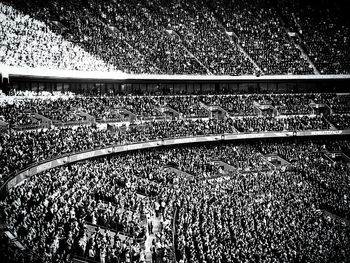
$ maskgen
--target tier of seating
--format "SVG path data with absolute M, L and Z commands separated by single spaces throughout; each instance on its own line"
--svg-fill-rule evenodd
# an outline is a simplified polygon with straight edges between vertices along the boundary
M 230 119 L 214 120 L 187 120 L 147 122 L 139 125 L 132 125 L 127 128 L 123 127 L 116 127 L 107 130 L 89 126 L 80 126 L 77 128 L 52 128 L 45 130 L 38 130 L 18 132 L 11 130 L 0 132 L 0 143 L 1 182 L 4 182 L 13 171 L 18 171 L 24 168 L 30 164 L 35 163 L 62 155 L 82 151 L 105 147 L 117 144 L 124 144 L 158 139 L 173 138 L 221 134 L 230 134 L 239 132 L 285 131 L 308 130 L 324 130 L 330 128 L 329 123 L 321 117 L 299 117 L 294 117 L 279 119 L 275 119 L 268 117 L 256 117 L 239 119 L 235 120 Z M 65 137 L 65 141 L 60 139 Z
M 119 144 L 139 142 L 150 140 L 219 134 L 227 134 L 276 131 L 294 131 L 338 129 L 349 129 L 349 95 L 323 94 L 282 94 L 264 95 L 248 94 L 244 95 L 172 96 L 126 96 L 104 97 L 79 97 L 63 96 L 26 99 L 19 97 L 1 102 L 0 113 L 2 120 L 9 123 L 11 128 L 28 126 L 31 130 L 23 132 L 17 132 L 11 129 L 0 132 L 0 183 L 5 182 L 12 172 L 21 170 L 31 164 L 66 154 Z M 109 125 L 108 129 L 92 126 L 80 126 L 54 127 L 46 126 L 47 130 L 37 129 L 43 126 L 37 126 L 41 116 L 55 122 L 80 125 L 85 123 L 86 117 L 82 113 L 90 114 L 98 121 L 105 121 L 110 118 L 114 122 L 130 120 L 121 115 L 123 109 L 127 109 L 135 115 L 136 120 L 152 118 L 148 121 L 138 121 L 131 126 Z M 326 105 L 334 113 L 326 115 L 315 115 L 305 114 L 312 112 L 312 104 Z M 264 115 L 259 114 L 260 106 L 270 105 L 283 114 L 289 114 L 284 116 Z M 219 118 L 208 118 L 211 114 L 209 108 L 214 105 L 220 107 L 229 114 Z M 181 114 L 169 122 L 160 110 L 165 107 L 171 108 Z
M 348 9 L 347 3 L 335 2 L 324 2 L 326 8 L 320 8 L 319 2 L 311 1 L 282 1 L 278 6 L 281 10 L 281 14 L 286 25 L 290 31 L 297 33 L 297 37 L 296 41 L 302 46 L 321 74 L 349 74 L 349 57 L 350 55 L 348 47 L 350 43 L 349 37 L 350 31 L 348 20 L 346 16 Z
M 348 139 L 340 140 L 281 140 L 269 141 L 219 143 L 191 146 L 179 146 L 130 152 L 77 163 L 52 169 L 31 177 L 22 184 L 10 190 L 6 200 L 0 202 L 1 217 L 23 245 L 39 255 L 41 262 L 66 262 L 77 256 L 90 262 L 113 262 L 117 261 L 144 262 L 147 251 L 136 241 L 140 237 L 154 238 L 151 258 L 153 262 L 218 262 L 262 261 L 267 262 L 291 262 L 300 261 L 311 262 L 327 261 L 346 262 L 350 255 L 348 236 L 350 232 L 346 219 L 350 219 L 349 190 L 349 159 L 328 159 L 328 151 L 341 148 L 345 151 L 350 152 Z M 141 224 L 140 218 L 152 212 L 162 220 L 162 230 L 155 237 L 150 229 Z M 275 154 L 285 159 L 289 165 L 288 170 L 267 161 L 266 154 Z M 171 166 L 192 176 L 187 179 L 175 180 L 178 174 L 164 172 L 164 168 Z M 229 172 L 217 162 L 223 161 L 232 168 Z M 123 241 L 125 234 L 129 239 Z
M 45 23 L 37 20 L 16 10 L 12 7 L 0 3 L 0 17 L 1 23 L 0 32 L 1 38 L 0 59 L 0 63 L 11 66 L 60 69 L 71 70 L 80 70 L 89 71 L 94 70 L 107 71 L 115 68 L 107 65 L 100 59 L 91 55 L 82 48 L 64 39 L 63 36 L 52 32 Z
M 211 3 L 215 13 L 222 22 L 226 30 L 231 31 L 235 33 L 239 43 L 259 66 L 264 74 L 313 74 L 313 69 L 292 40 L 289 37 L 283 26 L 277 10 L 270 5 L 267 1 L 255 1 L 247 3 L 246 1 L 228 1 L 222 0 Z
M 119 70 L 130 73 L 189 74 L 239 75 L 258 74 L 313 74 L 319 72 L 323 74 L 349 74 L 349 24 L 345 18 L 333 3 L 324 2 L 310 5 L 300 1 L 277 3 L 271 0 L 255 1 L 248 4 L 244 0 L 232 1 L 222 0 L 213 2 L 205 0 L 191 0 L 187 2 L 155 0 L 145 2 L 116 0 L 102 1 L 37 1 L 34 5 L 24 1 L 5 0 L 6 4 L 1 3 L 1 50 L 0 62 L 7 65 L 63 69 L 114 71 Z
M 337 115 L 332 115 L 328 117 L 328 119 L 336 128 L 341 130 L 344 129 L 348 129 L 350 126 L 350 116 L 346 114 L 335 114 Z
M 330 128 L 329 123 L 323 118 L 318 116 L 314 117 L 310 117 L 306 116 L 300 117 L 297 116 L 290 118 L 257 117 L 247 117 L 240 119 L 236 121 L 235 125 L 238 131 L 243 132 L 255 132 L 278 131 L 283 131 L 290 130 L 288 131 L 309 130 L 326 130 Z
M 259 116 L 271 117 L 271 121 L 280 122 L 273 117 L 281 115 L 291 119 L 293 115 L 313 116 L 318 115 L 325 117 L 333 123 L 335 114 L 340 114 L 345 118 L 350 112 L 350 95 L 344 94 L 326 94 L 280 94 L 258 95 L 254 94 L 238 95 L 206 95 L 158 96 L 129 96 L 95 97 L 58 96 L 54 97 L 27 98 L 18 96 L 9 100 L 3 99 L 0 103 L 0 120 L 8 123 L 11 128 L 28 126 L 31 130 L 35 126 L 40 127 L 41 122 L 47 121 L 56 124 L 81 124 L 89 122 L 119 122 L 137 120 L 161 120 L 179 118 L 208 118 L 213 116 L 213 112 L 219 107 L 222 115 L 231 118 L 256 116 L 261 123 L 266 121 Z M 171 110 L 173 114 L 167 114 L 165 109 Z M 322 111 L 318 110 L 323 107 L 328 109 Z M 346 123 L 341 127 L 348 128 Z M 313 108 L 316 103 L 320 105 Z

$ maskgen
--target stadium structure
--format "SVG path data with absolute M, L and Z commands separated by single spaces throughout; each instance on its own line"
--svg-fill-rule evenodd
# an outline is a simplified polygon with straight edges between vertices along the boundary
M 2 0 L 0 8 L 0 262 L 9 263 L 22 262 L 143 263 L 328 262 L 350 262 L 350 40 L 349 7 L 345 1 L 283 0 L 187 0 L 129 0 L 60 1 L 56 0 Z

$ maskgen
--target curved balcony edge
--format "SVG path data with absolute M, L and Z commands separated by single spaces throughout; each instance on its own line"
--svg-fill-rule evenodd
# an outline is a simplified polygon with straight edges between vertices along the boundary
M 170 138 L 159 140 L 155 140 L 144 142 L 139 142 L 122 145 L 118 144 L 104 148 L 89 150 L 82 152 L 74 152 L 56 157 L 49 160 L 45 160 L 39 163 L 35 163 L 20 171 L 12 175 L 1 187 L 0 191 L 2 198 L 8 190 L 24 181 L 27 178 L 31 176 L 50 169 L 79 161 L 109 155 L 115 153 L 125 152 L 129 151 L 175 145 L 206 142 L 223 141 L 266 138 L 276 138 L 291 137 L 295 136 L 299 137 L 312 136 L 319 136 L 350 135 L 350 130 L 310 130 L 308 131 L 293 131 L 273 132 L 251 133 L 223 134 L 200 136 L 196 136 L 176 138 Z

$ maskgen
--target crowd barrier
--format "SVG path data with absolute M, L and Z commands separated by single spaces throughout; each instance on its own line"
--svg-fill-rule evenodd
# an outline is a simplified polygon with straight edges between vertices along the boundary
M 310 136 L 319 136 L 346 135 L 350 135 L 350 130 L 324 130 L 322 131 L 295 131 L 275 132 L 253 133 L 226 134 L 222 134 L 207 136 L 203 136 L 179 138 L 173 138 L 123 145 L 115 145 L 100 149 L 96 149 L 78 153 L 73 153 L 58 157 L 54 159 L 44 161 L 38 164 L 35 164 L 21 171 L 13 176 L 3 185 L 2 190 L 6 191 L 16 185 L 21 183 L 22 181 L 31 176 L 47 170 L 53 168 L 75 162 L 92 158 L 99 157 L 115 153 L 158 147 L 193 143 L 236 140 L 245 139 L 270 138 L 277 138 L 297 136 L 299 137 Z

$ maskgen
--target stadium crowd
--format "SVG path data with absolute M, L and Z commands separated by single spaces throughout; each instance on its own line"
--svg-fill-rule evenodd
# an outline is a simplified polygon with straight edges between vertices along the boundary
M 238 131 L 243 132 L 253 132 L 276 131 L 292 131 L 315 130 L 323 130 L 331 128 L 329 124 L 324 118 L 318 116 L 314 117 L 305 116 L 301 117 L 295 116 L 294 117 L 284 118 L 262 117 L 245 117 L 236 120 L 235 125 Z
M 100 148 L 118 144 L 123 144 L 147 141 L 150 140 L 181 137 L 186 136 L 194 136 L 215 134 L 232 133 L 236 132 L 233 126 L 228 124 L 232 123 L 232 119 L 219 121 L 215 120 L 204 121 L 200 120 L 192 121 L 191 120 L 185 121 L 180 120 L 171 122 L 149 122 L 139 126 L 131 127 L 126 130 L 118 127 L 114 132 L 104 129 L 95 128 L 91 126 L 80 126 L 77 128 L 56 128 L 45 130 L 22 132 L 16 132 L 12 130 L 5 131 L 0 133 L 0 165 L 1 184 L 5 181 L 12 172 L 21 170 L 30 164 L 37 163 L 41 161 L 67 154 Z
M 1 38 L 0 61 L 4 65 L 24 67 L 47 68 L 71 70 L 80 70 L 89 71 L 94 70 L 107 71 L 115 68 L 108 65 L 100 59 L 90 54 L 80 47 L 66 40 L 60 35 L 52 32 L 46 24 L 20 12 L 10 6 L 0 3 L 0 12 L 1 28 L 0 26 Z
M 11 189 L 5 201 L 0 203 L 3 217 L 22 243 L 40 255 L 43 262 L 67 262 L 71 257 L 78 256 L 102 262 L 129 261 L 142 263 L 146 252 L 138 242 L 152 233 L 151 229 L 140 225 L 140 219 L 153 213 L 164 221 L 162 233 L 154 242 L 154 258 L 167 263 L 175 251 L 176 262 L 238 262 L 242 261 L 287 262 L 302 261 L 307 262 L 330 261 L 345 262 L 349 256 L 349 225 L 344 224 L 338 217 L 329 216 L 323 211 L 330 211 L 341 217 L 350 218 L 350 208 L 348 198 L 348 174 L 343 174 L 349 162 L 337 161 L 334 165 L 327 159 L 325 150 L 340 146 L 347 148 L 348 140 L 328 141 L 324 140 L 282 140 L 276 141 L 217 143 L 193 146 L 142 150 L 82 162 L 52 169 L 29 178 L 21 185 Z M 269 163 L 261 154 L 278 154 L 291 163 L 291 169 L 283 170 Z M 170 165 L 193 176 L 189 179 L 174 180 L 163 168 Z M 226 173 L 214 162 L 219 160 L 224 161 L 242 172 Z M 112 236 L 110 231 L 104 231 L 105 226 L 119 234 Z M 174 219 L 175 229 L 171 227 Z M 123 234 L 129 237 L 123 240 Z M 175 178 L 177 173 L 170 173 Z
M 261 104 L 269 104 L 276 108 L 281 115 L 307 115 L 312 112 L 309 106 L 315 96 L 314 94 L 293 94 L 292 96 L 288 94 L 270 94 L 268 95 L 252 95 L 252 99 Z
M 329 116 L 328 115 L 328 120 L 338 129 L 342 130 L 349 129 L 350 127 L 350 116 L 347 114 L 334 114 Z
M 147 122 L 137 125 L 115 127 L 111 130 L 102 129 L 92 126 L 86 126 L 54 128 L 20 132 L 9 130 L 0 133 L 0 144 L 1 182 L 4 182 L 12 172 L 21 170 L 30 164 L 37 163 L 44 160 L 67 154 L 111 146 L 118 144 L 124 144 L 147 141 L 151 140 L 171 138 L 237 133 L 237 130 L 241 132 L 282 131 L 296 131 L 329 129 L 329 123 L 320 117 L 303 117 L 293 116 L 288 118 L 274 119 L 270 117 L 258 117 L 246 118 L 234 120 L 230 118 L 219 120 L 214 119 L 206 120 L 199 119 L 195 120 L 153 121 Z
M 313 74 L 313 70 L 293 41 L 289 38 L 287 32 L 283 30 L 283 26 L 276 9 L 272 8 L 266 1 L 255 1 L 248 3 L 244 1 L 216 1 L 210 4 L 215 13 L 222 22 L 226 30 L 230 31 L 235 33 L 239 43 L 259 66 L 264 74 L 273 74 L 277 75 L 284 74 Z
M 9 262 L 70 262 L 75 258 L 90 262 L 112 263 L 131 262 L 145 263 L 147 257 L 152 263 L 267 262 L 348 262 L 350 255 L 350 143 L 348 137 L 305 139 L 295 138 L 286 139 L 216 142 L 130 151 L 64 165 L 31 176 L 9 189 L 0 201 L 0 262 Z M 248 4 L 245 0 L 131 1 L 113 0 L 77 1 L 39 0 L 34 2 L 19 0 L 5 0 L 0 5 L 0 63 L 11 66 L 90 71 L 121 71 L 134 74 L 197 74 L 219 75 L 350 74 L 349 27 L 345 9 L 340 13 L 336 4 L 316 1 L 318 5 L 297 1 L 254 0 Z M 313 131 L 328 130 L 336 133 L 350 128 L 350 95 L 330 93 L 306 94 L 254 94 L 232 95 L 225 91 L 204 95 L 189 95 L 169 96 L 160 88 L 146 97 L 139 85 L 140 96 L 117 95 L 113 97 L 80 96 L 73 94 L 53 96 L 43 91 L 44 96 L 32 97 L 24 92 L 22 97 L 0 99 L 0 126 L 10 125 L 0 132 L 0 188 L 2 196 L 6 189 L 5 182 L 22 169 L 56 157 L 117 145 L 185 137 L 230 134 L 287 131 Z M 271 155 L 283 158 L 284 166 L 268 160 Z M 159 228 L 153 233 L 152 217 L 160 221 Z M 22 126 L 33 130 L 15 131 Z M 4 226 L 10 231 L 5 235 L 1 232 Z M 17 243 L 12 242 L 9 234 L 13 234 Z M 145 246 L 148 239 L 152 239 L 151 246 Z M 23 245 L 25 250 L 17 251 Z
M 337 2 L 323 2 L 324 8 L 320 8 L 319 2 L 311 1 L 299 1 L 282 1 L 279 6 L 282 18 L 289 30 L 298 34 L 297 42 L 302 46 L 321 74 L 349 74 L 349 65 L 348 61 L 350 54 L 347 47 L 349 44 L 349 24 L 346 16 L 348 9 L 347 3 Z
M 68 121 L 78 121 L 77 124 L 84 124 L 85 118 L 82 113 L 90 114 L 98 121 L 117 121 L 130 120 L 130 115 L 127 120 L 122 109 L 127 109 L 137 116 L 138 121 L 134 124 L 129 126 L 111 126 L 107 129 L 91 126 L 68 127 L 43 129 L 20 132 L 16 132 L 10 129 L 0 133 L 0 148 L 1 156 L 0 181 L 4 182 L 12 172 L 20 170 L 33 163 L 70 153 L 106 147 L 112 145 L 180 137 L 243 132 L 292 131 L 317 130 L 332 129 L 330 123 L 339 129 L 348 129 L 350 125 L 348 119 L 350 109 L 348 103 L 348 95 L 324 94 L 278 94 L 262 95 L 248 94 L 244 95 L 172 96 L 126 96 L 104 97 L 74 97 L 70 96 L 42 97 L 28 99 L 19 97 L 15 100 L 1 101 L 0 114 L 2 120 L 8 122 L 11 128 L 28 125 L 32 128 L 41 124 L 36 114 L 64 123 Z M 326 116 L 305 114 L 311 110 L 309 103 L 326 103 L 334 113 Z M 201 118 L 210 116 L 209 106 L 221 106 L 232 118 L 227 116 L 222 119 L 185 119 L 190 117 Z M 185 118 L 170 121 L 166 121 L 160 110 L 163 107 L 170 107 L 182 114 Z M 278 109 L 280 114 L 287 115 L 274 117 L 268 115 L 258 116 L 259 106 L 268 104 Z M 159 118 L 159 121 L 153 120 Z
M 5 4 L 1 4 L 2 34 L 1 62 L 9 65 L 66 69 L 111 71 L 119 70 L 130 73 L 245 75 L 252 74 L 314 74 L 318 72 L 322 74 L 349 74 L 349 68 L 347 47 L 349 43 L 349 26 L 341 12 L 328 3 L 306 5 L 300 1 L 278 5 L 270 0 L 254 1 L 248 5 L 244 0 L 230 1 L 222 0 L 214 2 L 203 0 L 193 0 L 185 2 L 156 0 L 144 2 L 100 1 L 37 1 L 34 5 L 24 1 L 7 0 Z
M 275 115 L 310 115 L 315 114 L 310 105 L 314 103 L 319 104 L 326 104 L 332 114 L 343 114 L 345 115 L 350 113 L 350 96 L 345 94 L 341 95 L 329 93 L 319 94 L 269 94 L 261 95 L 253 94 L 235 95 L 229 94 L 225 95 L 193 95 L 171 96 L 119 96 L 98 97 L 90 96 L 66 95 L 44 96 L 28 98 L 21 96 L 15 96 L 14 99 L 5 99 L 0 102 L 0 119 L 8 123 L 10 127 L 25 126 L 39 126 L 42 122 L 36 114 L 42 115 L 45 118 L 56 123 L 62 123 L 73 122 L 82 124 L 86 122 L 86 115 L 89 115 L 98 122 L 113 122 L 130 121 L 131 116 L 141 120 L 165 119 L 167 116 L 161 109 L 169 108 L 175 111 L 184 118 L 206 118 L 211 116 L 211 106 L 217 106 L 222 108 L 228 115 L 233 117 L 246 116 L 258 116 L 260 113 L 260 106 L 270 106 L 276 110 Z M 332 118 L 332 115 L 327 114 L 326 118 Z M 263 111 L 262 115 L 271 115 Z

